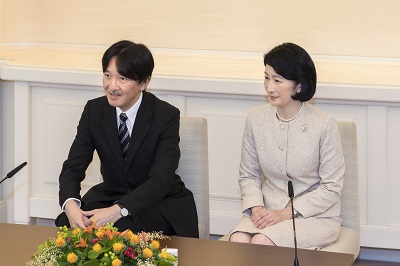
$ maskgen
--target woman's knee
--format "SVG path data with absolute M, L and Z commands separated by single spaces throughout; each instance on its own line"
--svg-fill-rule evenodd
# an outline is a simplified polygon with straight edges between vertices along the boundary
M 230 236 L 229 241 L 233 242 L 250 243 L 252 238 L 252 235 L 248 233 L 242 232 L 235 232 Z
M 274 242 L 268 237 L 262 234 L 257 234 L 252 237 L 251 242 L 253 244 L 258 244 L 265 245 L 276 246 Z

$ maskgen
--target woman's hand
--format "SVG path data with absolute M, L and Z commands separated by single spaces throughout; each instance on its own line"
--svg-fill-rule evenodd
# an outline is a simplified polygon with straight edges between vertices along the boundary
M 281 222 L 287 220 L 291 219 L 291 210 L 290 206 L 282 210 L 265 209 L 265 208 L 261 206 L 257 206 L 252 208 L 252 214 L 251 219 L 255 227 L 259 229 L 262 229 L 268 226 L 270 226 Z

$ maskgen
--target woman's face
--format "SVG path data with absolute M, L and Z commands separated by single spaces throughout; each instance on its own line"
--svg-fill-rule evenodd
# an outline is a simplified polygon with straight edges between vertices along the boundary
M 276 73 L 274 69 L 270 65 L 266 65 L 265 69 L 265 73 L 264 86 L 268 94 L 269 98 L 269 102 L 273 105 L 277 107 L 283 108 L 288 106 L 298 101 L 292 99 L 292 97 L 296 92 L 296 90 L 300 89 L 300 84 L 296 85 L 293 80 L 288 80 Z

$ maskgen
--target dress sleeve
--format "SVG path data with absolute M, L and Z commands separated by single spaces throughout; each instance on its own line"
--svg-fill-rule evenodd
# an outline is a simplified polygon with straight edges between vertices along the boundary
M 343 153 L 337 123 L 333 116 L 329 116 L 324 125 L 322 130 L 319 149 L 319 155 L 320 159 L 319 166 L 319 175 L 321 180 L 318 186 L 310 192 L 307 192 L 294 199 L 296 208 L 302 215 L 304 217 L 309 217 L 318 215 L 323 218 L 325 212 L 335 205 L 339 204 L 343 186 L 343 179 L 345 171 L 345 166 Z
M 239 168 L 239 185 L 241 190 L 242 202 L 242 210 L 245 215 L 250 215 L 249 208 L 256 206 L 264 206 L 263 200 L 263 196 L 261 188 L 261 168 L 258 159 L 255 145 L 253 137 L 252 122 L 252 112 L 250 112 L 246 120 L 244 130 L 242 145 L 241 160 Z

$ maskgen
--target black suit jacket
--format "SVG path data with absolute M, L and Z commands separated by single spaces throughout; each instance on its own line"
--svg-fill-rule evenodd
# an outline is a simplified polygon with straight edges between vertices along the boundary
M 59 199 L 61 205 L 69 198 L 81 199 L 83 204 L 94 202 L 107 202 L 111 205 L 117 200 L 128 209 L 133 218 L 146 210 L 155 206 L 161 207 L 164 216 L 170 223 L 178 235 L 187 236 L 195 236 L 198 232 L 197 214 L 192 193 L 186 188 L 180 178 L 176 173 L 180 156 L 179 143 L 179 109 L 159 99 L 150 93 L 143 91 L 143 96 L 133 128 L 126 163 L 124 161 L 119 140 L 115 107 L 110 106 L 105 96 L 88 101 L 82 114 L 77 130 L 77 134 L 70 149 L 68 158 L 64 163 L 59 179 L 60 186 Z M 90 189 L 82 199 L 80 195 L 81 182 L 85 177 L 85 172 L 93 157 L 94 150 L 96 150 L 101 162 L 101 173 L 104 181 Z

